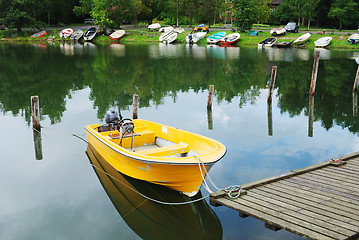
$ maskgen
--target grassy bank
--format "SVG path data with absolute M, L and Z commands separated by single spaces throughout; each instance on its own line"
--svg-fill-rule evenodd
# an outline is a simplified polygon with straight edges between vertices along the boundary
M 58 30 L 52 30 L 48 32 L 48 34 L 41 38 L 31 38 L 32 32 L 18 34 L 17 32 L 12 32 L 5 30 L 0 31 L 0 42 L 27 43 L 46 43 L 49 36 L 55 36 L 54 42 L 61 43 L 62 39 L 60 38 Z M 349 34 L 330 31 L 329 34 L 323 34 L 320 32 L 315 32 L 313 31 L 308 43 L 301 47 L 310 48 L 315 48 L 314 41 L 325 36 L 329 36 L 333 38 L 332 43 L 326 48 L 331 49 L 352 49 L 354 50 L 359 49 L 359 44 L 357 45 L 350 44 L 347 40 Z M 161 33 L 157 32 L 150 32 L 145 28 L 140 28 L 136 29 L 126 29 L 126 35 L 118 42 L 123 43 L 135 43 L 139 44 L 154 43 L 160 42 L 158 39 Z M 241 37 L 236 46 L 256 46 L 262 40 L 271 36 L 269 31 L 260 31 L 259 36 L 249 37 L 248 32 L 244 33 L 241 33 Z M 278 42 L 286 42 L 293 41 L 304 33 L 288 33 L 282 36 L 277 36 Z M 108 44 L 114 42 L 107 36 L 98 34 L 93 41 L 95 44 Z M 184 33 L 179 34 L 176 43 L 186 43 L 185 38 L 192 31 L 188 29 L 183 32 Z M 212 29 L 207 35 L 208 36 L 221 30 Z M 199 45 L 207 43 L 205 38 L 198 42 Z M 227 34 L 233 33 L 229 30 L 226 30 Z M 70 42 L 70 40 L 68 39 L 64 41 Z

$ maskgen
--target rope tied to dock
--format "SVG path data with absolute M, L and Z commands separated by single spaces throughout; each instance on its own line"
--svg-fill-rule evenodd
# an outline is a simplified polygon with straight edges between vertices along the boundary
M 198 156 L 196 156 L 194 157 L 198 160 L 198 164 L 202 178 L 203 179 L 204 187 L 209 193 L 213 193 L 213 192 L 209 187 L 205 179 L 206 175 L 207 176 L 211 183 L 217 190 L 218 191 L 225 191 L 231 199 L 234 199 L 239 197 L 241 193 L 241 186 L 239 185 L 233 185 L 223 188 L 222 189 L 217 187 L 213 182 L 209 175 L 203 162 Z M 206 174 L 204 175 L 202 172 L 202 170 L 201 165 L 202 165 Z M 235 195 L 232 194 L 235 193 Z

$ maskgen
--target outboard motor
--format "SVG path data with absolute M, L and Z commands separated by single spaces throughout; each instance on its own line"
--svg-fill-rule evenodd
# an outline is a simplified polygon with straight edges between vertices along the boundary
M 110 111 L 107 111 L 106 115 L 105 116 L 105 122 L 108 124 L 113 123 L 117 123 L 119 119 L 118 117 L 118 113 L 114 110 Z

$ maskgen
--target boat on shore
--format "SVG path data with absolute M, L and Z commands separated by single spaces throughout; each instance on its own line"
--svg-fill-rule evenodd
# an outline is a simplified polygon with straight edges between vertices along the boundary
M 312 33 L 306 33 L 302 35 L 295 40 L 294 40 L 293 44 L 294 44 L 298 45 L 303 44 L 310 38 L 311 34 Z
M 59 34 L 59 36 L 63 39 L 65 39 L 71 36 L 73 32 L 73 29 L 71 28 L 65 28 L 67 29 L 63 29 Z
M 191 197 L 197 194 L 206 175 L 212 166 L 226 154 L 226 149 L 224 145 L 215 140 L 193 133 L 161 124 L 141 119 L 125 119 L 119 120 L 117 113 L 113 112 L 108 112 L 105 125 L 95 124 L 86 126 L 85 128 L 89 142 L 110 165 L 123 174 L 138 179 L 165 186 L 180 192 Z
M 125 34 L 125 30 L 118 30 L 114 32 L 109 36 L 110 39 L 116 41 L 122 38 Z
M 225 36 L 226 34 L 226 32 L 218 32 L 208 37 L 207 38 L 207 42 L 211 44 L 215 44 L 219 42 L 221 38 Z
M 174 31 L 169 31 L 171 32 L 166 32 L 161 34 L 159 38 L 159 41 L 161 41 L 165 43 L 170 43 L 174 42 L 177 38 L 178 33 Z
M 322 38 L 321 38 L 315 41 L 314 43 L 316 47 L 325 47 L 329 45 L 332 39 L 332 37 L 324 37 Z
M 75 31 L 70 37 L 71 40 L 74 41 L 78 41 L 83 35 L 83 31 L 79 29 L 80 30 Z
M 39 32 L 38 32 L 32 35 L 31 37 L 36 38 L 40 38 L 44 36 L 45 35 L 47 35 L 47 32 L 45 31 L 41 31 Z
M 84 40 L 87 41 L 91 41 L 95 36 L 97 32 L 97 28 L 95 27 L 91 27 L 88 29 L 87 30 L 84 35 Z
M 186 36 L 186 42 L 190 44 L 196 44 L 199 40 L 204 38 L 206 34 L 206 32 L 195 32 L 197 33 L 189 34 Z
M 221 38 L 220 41 L 222 44 L 226 45 L 230 45 L 235 43 L 239 40 L 240 36 L 240 34 L 238 33 L 234 33 L 230 34 Z
M 284 27 L 280 26 L 276 28 L 275 28 L 270 31 L 270 34 L 275 35 L 281 35 L 286 33 L 286 29 Z
M 259 43 L 258 42 L 258 47 L 271 47 L 276 43 L 277 39 L 273 37 L 269 37 L 271 38 L 268 38 L 264 40 Z
M 283 48 L 287 48 L 291 47 L 291 46 L 293 42 L 293 41 L 289 42 L 277 42 L 273 45 L 276 47 Z
M 353 34 L 348 37 L 348 42 L 350 42 L 352 44 L 357 44 L 359 41 L 359 34 L 357 33 Z
M 150 24 L 148 27 L 149 31 L 153 31 L 161 28 L 161 25 L 158 23 L 152 23 L 154 24 Z
M 169 32 L 174 30 L 175 29 L 171 26 L 167 26 L 169 27 L 162 27 L 157 31 L 161 32 L 165 32 L 163 33 Z

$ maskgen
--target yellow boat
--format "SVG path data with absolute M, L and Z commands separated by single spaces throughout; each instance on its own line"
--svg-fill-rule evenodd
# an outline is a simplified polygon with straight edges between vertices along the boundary
M 221 224 L 217 216 L 204 199 L 199 200 L 203 196 L 199 193 L 195 197 L 190 198 L 176 191 L 172 191 L 163 186 L 131 178 L 119 172 L 115 169 L 96 151 L 91 144 L 88 144 L 86 152 L 90 162 L 104 189 L 114 206 L 122 218 L 131 229 L 142 239 L 169 239 L 173 240 L 194 239 L 222 239 L 223 231 Z M 187 203 L 182 205 L 170 203 Z M 165 202 L 169 204 L 158 203 L 160 202 Z M 188 203 L 193 200 L 196 202 Z
M 141 119 L 124 119 L 118 122 L 116 121 L 109 121 L 104 125 L 97 124 L 89 125 L 85 127 L 89 143 L 95 148 L 104 159 L 118 171 L 128 176 L 138 179 L 165 186 L 181 192 L 186 195 L 191 197 L 197 194 L 200 189 L 203 180 L 206 174 L 213 165 L 225 155 L 226 149 L 224 145 L 215 140 L 193 133 L 168 126 Z

